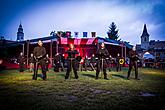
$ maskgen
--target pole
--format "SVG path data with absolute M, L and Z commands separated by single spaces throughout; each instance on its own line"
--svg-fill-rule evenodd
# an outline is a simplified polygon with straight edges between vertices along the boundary
M 50 47 L 50 63 L 52 66 L 52 46 L 53 42 L 51 38 Z
M 27 68 L 28 66 L 29 61 L 28 63 L 29 59 L 28 61 L 29 55 L 29 45 L 30 41 L 28 39 L 27 41 Z
M 123 44 L 122 42 L 121 49 L 121 54 L 122 52 L 121 56 L 123 57 Z
M 126 45 L 125 48 L 125 53 L 124 51 L 125 55 L 124 54 L 125 58 L 124 57 L 125 61 L 126 64 Z
M 24 44 L 23 43 L 22 47 L 23 45 L 22 50 L 24 56 Z
M 58 45 L 59 41 L 57 39 L 56 44 L 56 53 L 58 53 Z

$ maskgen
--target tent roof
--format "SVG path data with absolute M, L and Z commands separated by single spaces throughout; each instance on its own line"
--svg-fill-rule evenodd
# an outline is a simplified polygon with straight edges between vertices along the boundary
M 92 38 L 62 38 L 61 36 L 60 40 L 63 40 L 63 43 L 66 44 L 71 41 L 72 43 L 79 44 L 88 44 L 86 45 L 94 43 L 106 42 L 104 43 L 106 44 L 121 46 L 127 46 L 125 47 L 130 48 L 134 47 L 127 42 L 123 42 L 115 40 L 114 40 L 107 38 L 98 37 Z M 43 41 L 55 39 L 56 41 L 58 38 L 58 36 L 54 35 L 52 36 L 51 36 L 39 38 L 28 40 L 16 42 L 8 43 L 7 47 L 14 46 L 26 43 L 27 41 L 34 42 L 38 42 L 36 41 L 41 40 Z
M 126 46 L 126 47 L 131 49 L 133 46 L 128 43 L 129 42 L 124 41 L 124 42 L 110 39 L 108 38 L 96 37 L 98 38 L 98 42 L 101 42 L 99 43 L 104 42 L 107 44 L 115 45 L 122 46 Z
M 155 59 L 155 57 L 151 54 L 149 52 L 145 52 L 145 54 L 143 56 L 144 59 Z

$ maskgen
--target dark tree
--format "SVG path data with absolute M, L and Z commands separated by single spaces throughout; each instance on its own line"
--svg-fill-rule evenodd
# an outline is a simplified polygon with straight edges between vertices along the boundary
M 113 22 L 112 22 L 109 27 L 109 29 L 107 33 L 109 38 L 113 40 L 117 40 L 119 37 L 118 33 L 118 29 L 116 29 L 117 27 L 115 23 Z

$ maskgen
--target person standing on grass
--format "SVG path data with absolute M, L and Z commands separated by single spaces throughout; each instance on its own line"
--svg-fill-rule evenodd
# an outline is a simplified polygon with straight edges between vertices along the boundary
M 84 66 L 86 72 L 88 70 L 89 60 L 87 56 L 84 58 Z
M 106 58 L 107 60 L 109 73 L 111 71 L 112 65 L 111 66 L 112 62 L 112 56 L 110 54 L 108 58 Z
M 60 60 L 61 70 L 63 73 L 65 70 L 65 55 L 64 54 L 60 54 L 61 58 L 60 56 Z
M 133 47 L 131 51 L 129 53 L 130 62 L 129 63 L 129 68 L 127 77 L 128 81 L 130 79 L 130 75 L 132 68 L 133 66 L 135 70 L 135 78 L 136 80 L 140 80 L 138 77 L 138 67 L 137 63 L 138 59 L 138 55 L 136 51 L 136 47 Z
M 77 63 L 77 67 L 80 72 L 81 69 L 81 63 L 80 62 L 82 58 L 80 54 L 80 52 L 76 58 Z
M 50 71 L 47 69 L 49 68 L 50 60 L 49 56 L 50 55 L 46 54 L 46 59 L 45 57 L 46 63 L 46 71 Z
M 55 72 L 59 72 L 60 64 L 61 57 L 59 53 L 56 53 L 54 57 L 54 70 Z
M 118 52 L 116 59 L 116 69 L 117 73 L 119 71 L 121 71 L 121 66 L 120 62 L 119 62 L 121 58 L 119 53 Z
M 18 59 L 19 69 L 19 70 L 21 74 L 24 70 L 25 59 L 23 53 L 21 52 Z
M 41 66 L 42 72 L 42 79 L 45 80 L 46 80 L 47 76 L 46 75 L 46 61 L 45 63 L 46 50 L 43 46 L 43 43 L 40 39 L 38 42 L 38 46 L 34 48 L 33 52 L 35 61 L 34 66 L 34 73 L 32 78 L 33 80 L 37 80 L 37 75 L 39 64 Z
M 66 79 L 70 78 L 69 77 L 69 75 L 72 70 L 73 67 L 73 71 L 76 79 L 78 79 L 77 67 L 77 63 L 76 60 L 75 55 L 79 53 L 76 49 L 75 49 L 73 44 L 69 44 L 69 49 L 65 52 L 68 54 L 67 61 L 67 70 L 65 78 Z
M 34 56 L 35 55 L 31 54 L 29 60 L 29 72 L 33 72 L 34 64 Z
M 95 69 L 96 63 L 96 59 L 94 54 L 92 54 L 92 56 L 90 60 L 90 63 L 92 71 L 96 70 Z
M 97 66 L 96 75 L 96 79 L 98 79 L 99 73 L 100 71 L 103 72 L 104 76 L 105 77 L 103 78 L 108 80 L 106 70 L 107 64 L 106 59 L 109 55 L 109 53 L 107 49 L 105 48 L 105 44 L 103 43 L 101 43 L 101 47 L 97 50 L 96 55 L 98 57 Z

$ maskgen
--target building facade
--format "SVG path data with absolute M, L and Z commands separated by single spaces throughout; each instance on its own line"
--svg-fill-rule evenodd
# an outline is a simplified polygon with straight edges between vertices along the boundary
M 147 31 L 147 27 L 145 23 L 144 25 L 143 32 L 142 31 L 141 40 L 141 44 L 137 44 L 136 47 L 138 53 L 141 57 L 143 60 L 143 55 L 147 52 L 148 52 L 154 56 L 154 59 L 144 59 L 144 61 L 143 62 L 147 64 L 149 65 L 147 66 L 162 67 L 162 68 L 165 67 L 165 41 L 161 41 L 157 40 L 158 41 L 152 40 L 150 40 L 149 36 L 150 36 Z

